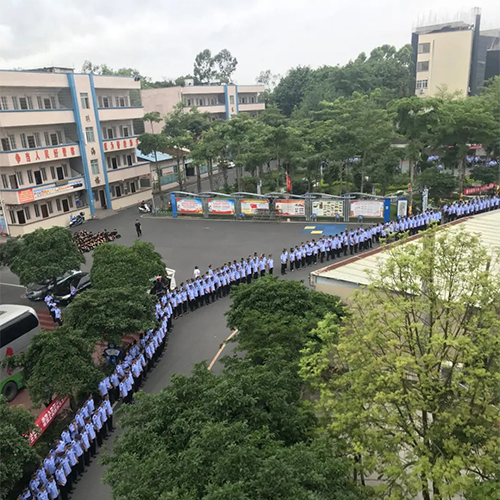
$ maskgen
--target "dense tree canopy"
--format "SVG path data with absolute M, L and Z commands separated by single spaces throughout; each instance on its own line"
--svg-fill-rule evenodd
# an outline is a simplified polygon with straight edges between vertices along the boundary
M 38 229 L 22 237 L 8 240 L 0 249 L 0 261 L 3 265 L 7 265 L 13 273 L 17 275 L 20 281 L 24 285 L 35 282 L 39 282 L 60 276 L 69 270 L 78 269 L 86 261 L 78 249 L 72 238 L 72 233 L 65 227 L 55 227 L 50 229 Z
M 96 389 L 102 374 L 96 367 L 92 356 L 94 349 L 94 342 L 86 340 L 82 333 L 68 326 L 64 325 L 52 331 L 43 331 L 35 335 L 31 340 L 26 352 L 8 358 L 9 364 L 22 367 L 27 386 L 32 403 L 37 407 L 51 402 L 54 397 L 61 397 L 72 396 L 72 403 L 82 394 L 86 395 Z
M 65 324 L 78 329 L 90 340 L 97 341 L 108 341 L 119 345 L 123 336 L 152 328 L 155 324 L 154 305 L 157 296 L 149 295 L 142 287 L 131 287 L 105 288 L 97 287 L 89 290 L 77 297 L 64 312 Z
M 125 287 L 132 288 L 137 287 L 147 291 L 151 288 L 151 279 L 164 274 L 165 270 L 165 265 L 160 255 L 155 250 L 151 243 L 139 241 L 135 241 L 133 245 L 129 247 L 115 244 L 104 244 L 95 249 L 93 256 L 93 263 L 91 271 L 92 284 L 94 288 L 104 289 Z
M 9 497 L 11 491 L 22 477 L 27 466 L 31 464 L 36 464 L 39 460 L 37 453 L 30 445 L 26 437 L 33 428 L 35 419 L 33 415 L 24 409 L 7 406 L 6 400 L 0 395 L 0 482 L 1 486 L 0 491 L 0 499 L 3 500 Z
M 346 324 L 339 329 L 335 318 L 327 317 L 314 333 L 322 343 L 311 342 L 302 361 L 302 373 L 317 395 L 317 411 L 322 413 L 324 427 L 334 437 L 344 439 L 353 452 L 360 455 L 359 468 L 366 473 L 375 472 L 382 480 L 378 494 L 391 499 L 413 499 L 420 493 L 425 500 L 454 498 L 458 494 L 477 499 L 498 487 L 500 474 L 500 431 L 498 427 L 500 360 L 500 296 L 498 266 L 499 256 L 489 254 L 476 237 L 461 231 L 454 233 L 435 230 L 428 231 L 420 242 L 394 247 L 387 261 L 382 261 L 367 289 L 356 293 L 350 304 Z
M 122 421 L 124 432 L 117 441 L 112 454 L 104 459 L 108 467 L 105 479 L 113 488 L 114 497 L 118 500 L 133 497 L 137 499 L 162 498 L 249 500 L 276 498 L 291 499 L 326 499 L 353 500 L 365 498 L 349 478 L 353 464 L 331 440 L 311 437 L 317 422 L 309 404 L 302 399 L 302 382 L 298 374 L 298 361 L 309 331 L 326 311 L 342 311 L 337 300 L 308 290 L 300 283 L 269 278 L 238 287 L 234 294 L 235 303 L 228 317 L 231 325 L 240 328 L 239 337 L 240 348 L 245 350 L 244 358 L 236 354 L 225 359 L 223 373 L 216 376 L 203 364 L 196 366 L 190 377 L 174 375 L 171 385 L 156 395 L 141 395 L 134 406 L 127 409 Z

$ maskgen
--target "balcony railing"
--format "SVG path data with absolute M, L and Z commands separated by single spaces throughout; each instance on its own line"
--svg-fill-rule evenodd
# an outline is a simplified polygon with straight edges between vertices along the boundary
M 46 198 L 64 194 L 74 191 L 84 189 L 84 181 L 82 176 L 81 176 L 55 181 L 26 188 L 18 189 L 6 189 L 0 190 L 1 196 L 4 202 L 8 205 L 17 205 L 32 202 L 36 202 Z
M 0 120 L 4 128 L 23 126 L 31 126 L 48 125 L 74 123 L 74 116 L 72 108 L 55 108 L 53 109 L 40 109 L 18 110 L 4 110 L 0 111 Z
M 66 159 L 80 156 L 79 146 L 75 143 L 62 144 L 62 145 L 42 147 L 0 152 L 0 167 L 11 167 L 34 164 L 40 162 Z
M 123 167 L 119 167 L 115 169 L 107 169 L 108 182 L 110 183 L 122 181 L 133 178 L 138 177 L 149 176 L 151 172 L 150 162 L 142 162 L 132 165 Z

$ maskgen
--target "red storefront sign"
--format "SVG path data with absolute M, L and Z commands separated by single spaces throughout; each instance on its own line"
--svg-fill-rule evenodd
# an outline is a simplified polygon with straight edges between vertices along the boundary
M 35 426 L 40 430 L 37 433 L 36 430 L 31 431 L 28 437 L 30 445 L 33 446 L 49 425 L 68 400 L 70 396 L 68 396 L 62 400 L 54 399 L 50 404 L 39 417 L 35 420 Z
M 485 192 L 490 190 L 494 188 L 495 187 L 495 183 L 490 183 L 485 185 L 467 188 L 464 188 L 463 194 L 466 195 L 477 194 Z

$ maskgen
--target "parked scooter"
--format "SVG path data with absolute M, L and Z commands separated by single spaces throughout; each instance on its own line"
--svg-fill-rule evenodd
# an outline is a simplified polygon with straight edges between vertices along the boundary
M 81 212 L 76 216 L 70 216 L 70 221 L 69 226 L 72 227 L 78 226 L 82 224 L 85 220 L 85 214 L 82 212 Z
M 150 213 L 151 211 L 151 206 L 147 203 L 143 201 L 138 207 L 139 211 L 142 213 Z

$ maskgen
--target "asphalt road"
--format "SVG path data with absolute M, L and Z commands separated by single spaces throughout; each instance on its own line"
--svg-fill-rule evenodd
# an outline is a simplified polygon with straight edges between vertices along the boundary
M 211 264 L 216 268 L 225 262 L 257 253 L 273 254 L 275 261 L 275 273 L 279 273 L 279 256 L 282 250 L 319 236 L 304 233 L 305 223 L 276 223 L 224 220 L 158 218 L 146 215 L 141 217 L 136 208 L 129 208 L 105 219 L 88 221 L 82 227 L 93 232 L 106 228 L 110 230 L 116 228 L 122 236 L 118 244 L 131 245 L 136 238 L 134 220 L 140 216 L 143 229 L 142 240 L 151 242 L 162 256 L 167 266 L 176 270 L 176 279 L 179 283 L 191 277 L 195 265 L 204 270 Z M 150 376 L 144 387 L 145 392 L 157 393 L 168 384 L 173 373 L 189 374 L 195 363 L 212 359 L 222 343 L 230 333 L 226 325 L 224 313 L 229 307 L 230 299 L 224 298 L 176 321 L 168 346 L 162 359 Z M 111 489 L 102 483 L 103 469 L 96 459 L 79 483 L 73 494 L 73 500 L 82 500 L 90 498 L 97 500 L 107 500 L 112 498 Z M 43 308 L 45 303 L 33 303 L 21 297 L 25 290 L 19 285 L 16 277 L 8 269 L 2 268 L 0 272 L 1 303 L 24 303 Z M 300 279 L 307 282 L 308 274 L 313 267 L 287 275 L 287 279 Z M 92 262 L 92 254 L 86 254 L 88 260 L 82 269 L 89 270 Z M 119 430 L 106 442 L 109 450 Z M 213 369 L 216 373 L 220 371 L 220 364 L 216 363 Z M 223 354 L 230 352 L 230 346 Z M 320 263 L 314 269 L 320 268 Z

